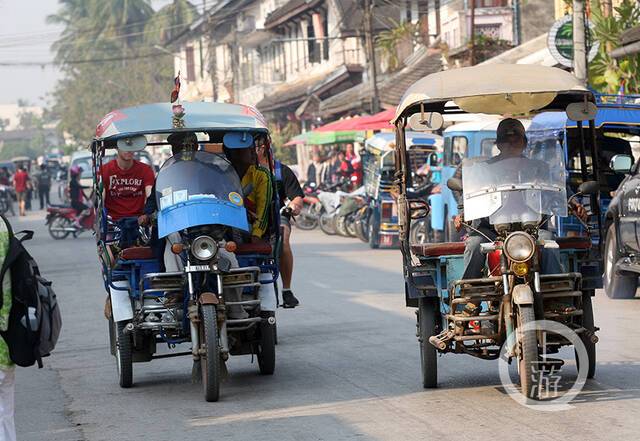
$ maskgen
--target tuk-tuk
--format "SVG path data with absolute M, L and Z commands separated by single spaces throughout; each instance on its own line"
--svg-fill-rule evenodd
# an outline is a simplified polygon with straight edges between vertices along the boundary
M 371 248 L 398 246 L 397 203 L 391 192 L 394 180 L 395 166 L 395 134 L 390 132 L 376 134 L 365 141 L 364 149 L 361 154 L 363 163 L 364 183 L 366 194 L 370 202 L 368 207 L 369 213 L 367 220 L 368 232 L 367 237 Z M 432 188 L 432 183 L 439 181 L 439 165 L 442 153 L 442 139 L 439 135 L 413 132 L 406 132 L 406 143 L 416 186 L 422 188 Z
M 206 401 L 218 401 L 220 382 L 230 356 L 245 355 L 256 356 L 261 374 L 272 375 L 275 367 L 276 311 L 277 304 L 276 281 L 278 276 L 277 249 L 279 242 L 279 221 L 275 196 L 269 207 L 271 225 L 263 242 L 249 241 L 248 209 L 245 204 L 246 195 L 234 167 L 226 155 L 237 149 L 254 150 L 254 136 L 270 138 L 266 122 L 258 110 L 242 105 L 198 102 L 175 105 L 158 103 L 116 110 L 105 116 L 98 126 L 91 146 L 94 196 L 98 217 L 96 231 L 98 252 L 109 301 L 105 312 L 109 319 L 111 350 L 116 359 L 120 386 L 127 388 L 133 385 L 133 363 L 183 355 L 192 356 L 194 380 L 202 380 Z M 198 138 L 165 162 L 157 173 L 154 195 L 157 211 L 151 230 L 141 231 L 136 218 L 111 219 L 102 196 L 105 184 L 99 171 L 112 148 L 140 152 L 147 146 L 167 145 L 170 134 L 185 133 Z M 183 343 L 191 346 L 188 351 L 176 349 Z M 168 350 L 160 352 L 158 345 L 164 344 Z M 241 313 L 231 317 L 232 308 Z M 267 194 L 278 194 L 273 187 Z
M 16 168 L 23 166 L 28 173 L 31 173 L 32 162 L 33 162 L 31 158 L 26 156 L 19 156 L 11 159 Z
M 595 139 L 594 117 L 597 111 L 593 94 L 568 72 L 542 66 L 500 65 L 462 68 L 432 74 L 418 81 L 408 89 L 398 108 L 393 122 L 396 128 L 398 179 L 401 191 L 398 201 L 399 227 L 405 279 L 406 306 L 418 308 L 418 329 L 423 387 L 437 387 L 438 354 L 451 353 L 466 354 L 485 359 L 516 360 L 522 396 L 528 400 L 540 397 L 535 381 L 551 367 L 562 366 L 546 356 L 569 344 L 575 347 L 578 365 L 578 384 L 594 376 L 596 335 L 591 300 L 596 291 L 581 276 L 583 264 L 601 260 L 599 247 L 588 237 L 555 237 L 544 229 L 550 217 L 567 217 L 570 209 L 579 211 L 574 202 L 586 198 L 592 211 L 585 224 L 585 230 L 602 236 L 598 201 L 598 161 L 581 161 L 581 181 L 576 193 L 567 198 L 566 175 L 561 142 L 549 143 L 543 158 L 530 156 L 536 152 L 523 135 L 513 137 L 519 145 L 504 147 L 511 155 L 472 158 L 463 160 L 462 180 L 448 179 L 447 186 L 461 194 L 466 229 L 478 236 L 476 252 L 486 256 L 481 277 L 465 278 L 464 242 L 411 244 L 409 238 L 411 220 L 425 216 L 428 208 L 424 202 L 409 198 L 412 176 L 404 134 L 407 126 L 413 130 L 438 130 L 446 113 L 481 113 L 524 118 L 543 112 L 566 112 L 570 117 L 588 121 L 590 135 Z M 591 142 L 584 142 L 579 146 L 581 158 L 597 156 L 597 146 Z M 476 225 L 484 220 L 493 230 L 486 234 Z

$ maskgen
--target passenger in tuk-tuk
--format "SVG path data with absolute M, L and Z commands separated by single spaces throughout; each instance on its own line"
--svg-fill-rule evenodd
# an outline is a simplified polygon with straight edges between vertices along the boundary
M 276 184 L 280 208 L 289 207 L 293 216 L 297 216 L 301 212 L 304 193 L 295 174 L 287 165 L 283 164 L 279 161 L 275 160 L 274 165 Z M 282 293 L 283 306 L 286 308 L 293 308 L 299 305 L 299 301 L 292 292 L 291 287 L 294 260 L 292 250 L 290 245 L 291 227 L 291 223 L 290 216 L 280 215 L 280 226 L 282 230 L 282 248 L 280 254 L 280 267 L 283 288 Z M 256 137 L 256 150 L 260 164 L 265 167 L 269 167 L 269 158 L 266 150 L 267 146 L 265 136 Z
M 494 241 L 497 235 L 488 218 L 483 218 L 472 222 L 468 237 L 465 241 L 464 262 L 464 272 L 461 279 L 476 279 L 482 277 L 482 272 L 485 266 L 486 255 L 481 250 L 481 244 Z M 527 158 L 522 154 L 527 145 L 527 139 L 524 126 L 518 119 L 508 118 L 501 121 L 497 129 L 497 147 L 500 153 L 496 156 L 487 160 L 489 164 L 512 158 Z M 541 274 L 555 274 L 563 272 L 558 248 L 543 248 L 542 253 Z M 574 202 L 572 207 L 573 212 L 582 219 L 586 219 L 586 210 L 579 204 Z M 553 235 L 550 231 L 540 228 L 538 238 L 542 240 L 553 240 Z M 470 315 L 476 315 L 478 306 L 474 303 L 468 303 L 464 311 Z M 454 220 L 454 224 L 457 230 L 461 230 L 463 219 L 463 214 L 459 214 Z M 549 167 L 546 163 L 540 160 L 530 159 L 532 167 Z M 454 191 L 454 196 L 460 206 L 462 202 L 462 192 Z M 460 165 L 453 177 L 462 180 L 462 165 Z
M 270 206 L 273 196 L 273 189 L 270 172 L 258 164 L 253 136 L 249 133 L 243 132 L 228 132 L 223 139 L 223 146 L 225 154 L 241 179 L 245 207 L 250 217 L 251 233 L 251 242 L 257 242 L 262 241 L 269 228 Z

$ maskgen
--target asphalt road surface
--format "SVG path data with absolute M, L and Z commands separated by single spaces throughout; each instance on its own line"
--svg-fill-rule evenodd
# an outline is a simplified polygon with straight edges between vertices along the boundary
M 279 338 L 275 375 L 262 377 L 251 357 L 232 357 L 218 404 L 204 402 L 200 384 L 191 384 L 191 358 L 181 357 L 134 365 L 134 388 L 122 389 L 118 387 L 115 360 L 108 351 L 107 323 L 102 313 L 105 298 L 92 235 L 86 234 L 76 239 L 53 241 L 44 229 L 44 212 L 34 212 L 14 226 L 37 230 L 28 248 L 37 259 L 44 275 L 53 281 L 63 313 L 64 330 L 54 355 L 45 360 L 45 369 L 17 369 L 16 418 L 19 441 L 82 440 L 346 440 L 404 440 L 460 439 L 551 440 L 638 439 L 635 423 L 640 412 L 640 299 L 613 302 L 599 292 L 595 300 L 596 325 L 601 326 L 596 379 L 589 382 L 569 411 L 543 412 L 522 407 L 503 392 L 496 363 L 457 354 L 439 358 L 439 389 L 425 391 L 421 386 L 414 310 L 405 308 L 400 253 L 396 250 L 372 250 L 358 240 L 324 236 L 320 231 L 293 231 L 296 263 L 294 289 L 302 304 L 297 310 L 278 310 Z

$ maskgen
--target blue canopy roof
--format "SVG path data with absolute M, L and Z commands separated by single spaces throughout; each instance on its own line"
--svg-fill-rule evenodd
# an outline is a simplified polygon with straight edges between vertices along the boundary
M 184 115 L 180 121 L 184 127 L 174 128 L 174 107 L 169 103 L 161 103 L 149 104 L 115 110 L 109 113 L 101 120 L 96 129 L 95 140 L 115 139 L 140 134 L 169 133 L 179 131 L 234 130 L 254 130 L 267 131 L 266 121 L 260 112 L 249 106 L 234 104 L 203 102 L 181 103 L 184 110 Z
M 603 125 L 620 127 L 627 126 L 640 126 L 640 106 L 631 106 L 617 107 L 606 105 L 602 106 L 598 106 L 598 112 L 595 121 L 595 127 L 600 129 Z M 569 119 L 567 123 L 567 128 L 577 128 L 577 123 Z M 588 127 L 588 121 L 584 121 L 583 125 Z

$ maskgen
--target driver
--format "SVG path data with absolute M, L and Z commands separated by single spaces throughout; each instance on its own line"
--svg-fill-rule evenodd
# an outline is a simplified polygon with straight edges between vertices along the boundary
M 489 222 L 489 218 L 475 219 L 465 241 L 464 262 L 464 272 L 461 279 L 472 279 L 481 278 L 485 263 L 486 256 L 481 250 L 481 243 L 489 243 L 496 239 L 496 232 Z M 508 118 L 501 121 L 498 126 L 496 143 L 500 153 L 486 162 L 494 164 L 507 159 L 516 158 L 527 158 L 522 154 L 527 144 L 525 128 L 518 119 Z M 559 251 L 556 249 L 542 248 L 542 264 L 541 273 L 546 274 L 555 274 L 563 272 L 562 265 L 560 261 Z M 582 219 L 586 219 L 586 210 L 579 203 L 574 203 L 571 208 L 576 216 Z M 553 240 L 553 235 L 549 230 L 540 229 L 537 236 L 542 240 Z M 475 315 L 479 312 L 476 303 L 468 303 L 464 311 L 470 315 Z M 463 213 L 454 218 L 454 224 L 457 230 L 461 230 L 463 219 Z M 462 163 L 454 173 L 454 178 L 462 180 Z M 460 207 L 462 203 L 462 193 L 454 190 L 454 196 Z M 531 160 L 533 166 L 541 162 L 536 160 Z

